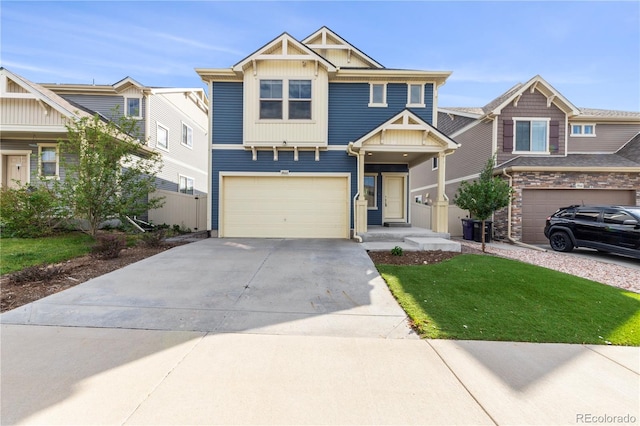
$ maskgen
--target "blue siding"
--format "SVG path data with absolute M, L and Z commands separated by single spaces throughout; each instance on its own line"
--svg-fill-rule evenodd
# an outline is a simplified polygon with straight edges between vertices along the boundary
M 282 151 L 278 153 L 278 161 L 273 161 L 273 151 L 258 151 L 257 161 L 253 161 L 251 151 L 237 150 L 213 150 L 213 160 L 212 187 L 211 196 L 213 201 L 212 208 L 212 229 L 218 229 L 219 182 L 219 172 L 223 171 L 248 172 L 278 172 L 283 169 L 292 172 L 327 173 L 351 173 L 351 199 L 355 196 L 357 189 L 357 162 L 355 157 L 350 156 L 344 151 L 326 151 L 320 152 L 320 161 L 315 161 L 315 152 L 309 151 L 299 151 L 299 161 L 294 161 L 292 151 Z
M 213 136 L 212 143 L 217 144 L 243 144 L 243 83 L 237 82 L 215 82 L 212 89 L 213 115 Z
M 382 225 L 383 188 L 382 185 L 382 173 L 389 173 L 393 172 L 400 173 L 408 173 L 409 168 L 407 164 L 365 164 L 365 173 L 377 173 L 377 202 L 378 210 L 368 210 L 367 215 L 367 221 L 368 225 Z M 407 185 L 407 192 L 409 189 L 409 185 Z M 408 192 L 406 196 L 408 197 Z
M 387 84 L 387 108 L 369 107 L 369 83 L 329 83 L 329 138 L 328 143 L 344 145 L 363 136 L 406 108 L 407 100 L 407 85 L 403 83 L 399 84 Z M 425 87 L 425 108 L 411 108 L 411 111 L 427 122 L 432 124 L 433 98 L 433 85 L 428 83 Z

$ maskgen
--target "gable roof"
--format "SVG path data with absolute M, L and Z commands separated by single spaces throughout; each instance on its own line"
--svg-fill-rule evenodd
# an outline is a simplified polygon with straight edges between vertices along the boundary
M 93 111 L 82 109 L 63 98 L 52 91 L 36 83 L 34 83 L 21 76 L 14 73 L 4 67 L 0 67 L 0 97 L 6 98 L 13 97 L 17 97 L 25 99 L 34 99 L 44 107 L 51 107 L 65 117 L 73 118 L 92 117 L 95 113 Z M 10 93 L 6 91 L 7 85 L 7 78 L 23 89 L 26 93 Z
M 325 25 L 301 41 L 311 49 L 342 49 L 346 50 L 351 54 L 358 56 L 362 61 L 369 64 L 371 68 L 385 68 L 384 66 L 360 50 L 333 31 L 327 27 Z
M 256 61 L 268 59 L 269 60 L 312 60 L 322 65 L 330 72 L 335 72 L 337 69 L 333 64 L 302 43 L 298 41 L 287 33 L 285 32 L 266 44 L 233 66 L 232 69 L 235 73 L 244 72 L 245 68 L 250 64 L 255 64 Z

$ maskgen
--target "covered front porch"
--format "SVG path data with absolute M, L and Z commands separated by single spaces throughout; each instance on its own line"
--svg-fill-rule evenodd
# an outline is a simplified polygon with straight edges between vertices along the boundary
M 458 144 L 412 112 L 406 109 L 359 139 L 349 144 L 348 153 L 357 157 L 357 194 L 354 205 L 354 229 L 356 235 L 366 234 L 370 226 L 404 227 L 410 226 L 409 193 L 409 168 L 430 160 L 438 170 L 438 188 L 432 205 L 433 209 L 432 231 L 439 233 L 448 233 L 448 201 L 444 192 L 446 157 L 457 149 Z

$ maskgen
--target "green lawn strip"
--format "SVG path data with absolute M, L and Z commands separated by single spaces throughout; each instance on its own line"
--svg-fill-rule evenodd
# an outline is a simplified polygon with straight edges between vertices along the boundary
M 30 266 L 45 264 L 55 263 L 71 259 L 89 253 L 91 246 L 94 242 L 93 238 L 87 234 L 79 233 L 70 233 L 66 234 L 42 238 L 4 238 L 0 239 L 0 274 L 14 272 Z
M 427 338 L 572 343 L 607 344 L 640 346 L 640 295 L 578 277 L 518 261 L 491 256 L 465 254 L 437 264 L 412 266 L 376 265 L 393 293 L 423 336 Z

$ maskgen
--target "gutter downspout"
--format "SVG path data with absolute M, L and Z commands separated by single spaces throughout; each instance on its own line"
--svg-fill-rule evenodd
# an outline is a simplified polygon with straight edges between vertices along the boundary
M 547 250 L 536 246 L 530 245 L 514 239 L 511 235 L 511 230 L 512 208 L 512 204 L 513 203 L 509 202 L 508 207 L 508 219 L 507 223 L 508 225 L 507 238 L 510 243 L 520 246 L 540 251 L 547 252 Z M 508 174 L 505 167 L 502 171 L 504 176 L 506 176 L 509 180 L 509 187 L 512 188 L 513 177 Z
M 354 226 L 353 239 L 356 239 L 360 243 L 364 242 L 363 241 L 361 236 L 357 235 L 356 231 L 357 229 L 357 222 L 356 201 L 360 195 L 358 191 L 353 198 L 353 220 Z M 347 147 L 347 151 L 350 156 L 355 156 L 357 161 L 357 180 L 360 175 L 360 167 L 359 154 L 352 150 L 353 142 L 349 142 Z

